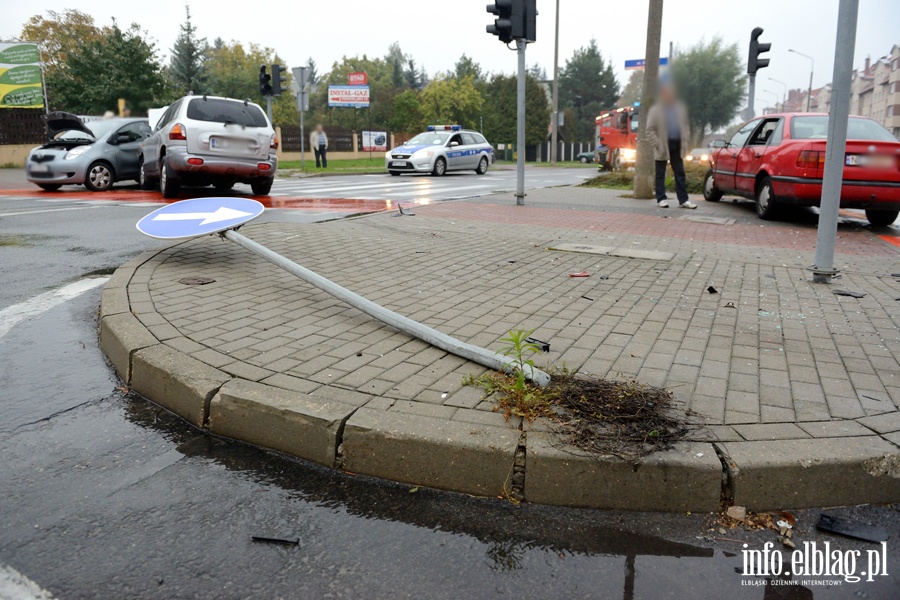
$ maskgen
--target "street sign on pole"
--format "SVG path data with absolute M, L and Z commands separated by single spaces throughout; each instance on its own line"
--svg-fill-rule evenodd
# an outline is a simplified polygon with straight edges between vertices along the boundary
M 239 226 L 254 219 L 263 213 L 264 207 L 259 201 L 243 198 L 219 198 L 214 197 L 185 200 L 167 205 L 145 216 L 136 225 L 138 231 L 153 238 L 167 240 L 182 239 L 216 233 Z
M 240 198 L 203 198 L 182 201 L 161 208 L 147 215 L 137 223 L 137 229 L 148 236 L 165 240 L 188 238 L 217 233 L 224 239 L 237 244 L 334 297 L 386 324 L 436 347 L 487 367 L 513 374 L 521 367 L 526 378 L 541 386 L 550 384 L 550 375 L 530 365 L 521 366 L 511 357 L 461 341 L 381 306 L 276 253 L 268 248 L 238 233 L 235 229 L 260 215 L 264 210 L 263 205 L 255 200 Z
M 630 60 L 625 60 L 625 70 L 644 70 L 646 63 L 646 59 L 634 59 Z M 667 66 L 669 61 L 668 57 L 661 57 L 659 60 L 659 66 Z

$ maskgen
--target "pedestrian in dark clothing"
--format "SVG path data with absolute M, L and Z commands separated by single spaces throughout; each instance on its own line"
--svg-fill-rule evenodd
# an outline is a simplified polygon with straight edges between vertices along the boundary
M 676 194 L 680 208 L 696 209 L 697 205 L 691 202 L 688 197 L 683 159 L 689 148 L 690 135 L 687 110 L 684 104 L 678 100 L 671 82 L 665 80 L 661 83 L 659 99 L 651 108 L 648 114 L 647 136 L 654 150 L 654 155 L 656 172 L 655 183 L 656 199 L 660 208 L 668 208 L 665 184 L 667 162 L 671 163 L 675 179 Z
M 319 124 L 311 134 L 310 139 L 310 144 L 314 151 L 316 162 L 316 168 L 327 168 L 327 159 L 328 139 L 321 124 Z

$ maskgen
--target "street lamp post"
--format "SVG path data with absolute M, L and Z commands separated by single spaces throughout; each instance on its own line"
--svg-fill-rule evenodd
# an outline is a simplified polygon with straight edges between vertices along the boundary
M 789 52 L 797 54 L 810 60 L 811 62 L 811 66 L 809 84 L 808 91 L 806 112 L 810 112 L 810 107 L 812 87 L 813 83 L 814 61 L 813 57 L 793 49 L 788 49 Z
M 559 50 L 559 0 L 557 0 L 556 7 L 555 39 L 552 94 L 551 131 L 551 145 L 550 160 L 552 165 L 555 165 L 557 161 L 558 145 L 559 119 L 559 60 L 558 56 Z
M 761 90 L 765 93 L 768 93 L 773 95 L 775 99 L 775 102 L 774 107 L 776 112 L 777 112 L 778 98 L 778 94 L 772 91 L 768 90 Z
M 781 110 L 783 111 L 785 110 L 787 94 L 788 86 L 785 82 L 769 77 L 768 80 L 781 85 L 783 87 L 782 106 Z

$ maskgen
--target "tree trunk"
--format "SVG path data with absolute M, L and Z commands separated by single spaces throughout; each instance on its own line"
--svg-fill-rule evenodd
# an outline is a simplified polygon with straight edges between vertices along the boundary
M 643 90 L 639 119 L 639 127 L 636 168 L 634 180 L 634 197 L 638 199 L 651 199 L 655 197 L 654 190 L 654 177 L 655 167 L 652 147 L 646 134 L 646 127 L 648 119 L 648 113 L 657 93 L 659 65 L 661 30 L 663 9 L 663 0 L 650 0 L 648 18 Z

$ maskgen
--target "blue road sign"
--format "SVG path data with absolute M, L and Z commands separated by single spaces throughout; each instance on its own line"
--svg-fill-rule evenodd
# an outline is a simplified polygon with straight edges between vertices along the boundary
M 644 59 L 635 59 L 631 60 L 625 60 L 625 70 L 644 70 L 646 61 Z M 659 61 L 660 66 L 664 66 L 668 65 L 668 57 L 661 57 Z
M 163 207 L 147 215 L 138 222 L 136 226 L 141 233 L 157 239 L 182 239 L 215 233 L 236 227 L 258 217 L 264 210 L 264 206 L 259 201 L 242 198 L 223 198 L 219 197 L 184 200 Z

